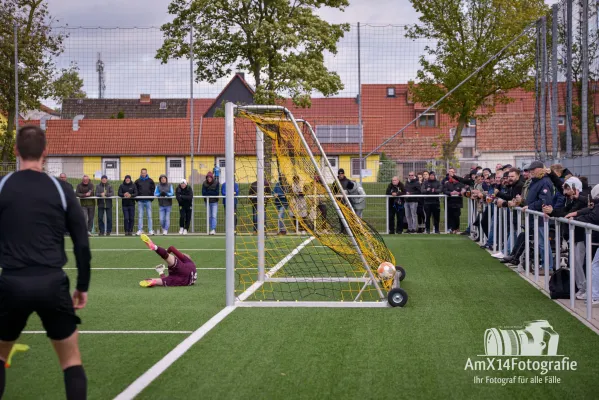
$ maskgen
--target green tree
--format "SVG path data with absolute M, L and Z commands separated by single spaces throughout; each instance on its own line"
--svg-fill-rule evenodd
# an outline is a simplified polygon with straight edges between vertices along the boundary
M 73 98 L 82 99 L 87 97 L 86 93 L 82 90 L 83 84 L 83 80 L 79 75 L 77 65 L 73 65 L 68 69 L 63 69 L 61 74 L 53 83 L 53 87 L 54 93 L 53 98 L 62 105 L 64 100 Z
M 384 152 L 380 154 L 379 165 L 379 170 L 377 176 L 377 182 L 390 182 L 392 178 L 396 175 L 397 171 L 397 165 L 395 161 L 387 157 Z
M 51 59 L 63 52 L 62 43 L 65 36 L 58 34 L 54 34 L 50 25 L 51 19 L 47 8 L 47 3 L 43 0 L 0 0 L 0 110 L 6 111 L 8 119 L 6 128 L 3 133 L 1 143 L 2 148 L 1 153 L 2 161 L 6 162 L 12 157 L 13 151 L 16 109 L 15 105 L 14 60 L 14 23 L 18 25 L 18 37 L 19 59 L 18 71 L 19 77 L 19 108 L 25 110 L 31 110 L 39 107 L 41 99 L 53 97 L 53 85 L 48 83 L 54 81 L 55 67 Z M 56 24 L 56 19 L 51 21 Z
M 342 10 L 349 4 L 348 0 L 194 0 L 172 0 L 169 6 L 169 13 L 175 16 L 174 21 L 161 26 L 166 39 L 155 57 L 165 63 L 170 59 L 188 58 L 190 53 L 189 26 L 193 24 L 194 34 L 193 51 L 196 63 L 195 72 L 196 80 L 212 83 L 231 74 L 234 70 L 249 71 L 255 83 L 254 103 L 259 104 L 276 104 L 282 97 L 291 97 L 296 105 L 309 107 L 312 92 L 317 91 L 326 96 L 334 95 L 344 88 L 338 74 L 327 69 L 324 63 L 324 51 L 336 54 L 337 42 L 350 27 L 346 24 L 330 24 L 315 14 L 315 10 L 324 7 L 336 8 Z M 265 145 L 265 159 L 271 160 L 272 142 L 267 138 Z M 268 160 L 265 167 L 268 173 L 270 166 Z
M 515 38 L 529 25 L 549 11 L 543 0 L 410 0 L 420 16 L 420 23 L 409 28 L 407 36 L 413 39 L 425 38 L 436 42 L 436 46 L 426 48 L 427 55 L 420 58 L 421 69 L 417 73 L 417 84 L 410 85 L 410 92 L 415 101 L 431 105 L 445 95 Z M 448 115 L 457 123 L 456 132 L 452 140 L 446 140 L 441 145 L 441 159 L 450 161 L 454 159 L 456 149 L 462 138 L 462 131 L 470 119 L 475 117 L 481 122 L 494 113 L 496 106 L 514 101 L 505 94 L 511 89 L 529 85 L 531 77 L 530 72 L 534 70 L 535 50 L 534 35 L 525 34 L 488 64 L 482 70 L 449 96 L 437 107 L 438 111 Z

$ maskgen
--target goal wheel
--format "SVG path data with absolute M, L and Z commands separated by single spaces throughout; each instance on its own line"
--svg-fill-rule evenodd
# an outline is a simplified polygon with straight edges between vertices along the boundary
M 399 288 L 395 288 L 388 292 L 388 303 L 393 307 L 404 307 L 408 300 L 408 296 L 407 294 L 403 289 Z
M 400 274 L 399 281 L 403 281 L 405 279 L 406 273 L 405 269 L 402 267 L 398 265 L 394 267 L 396 268 L 396 270 L 401 273 Z

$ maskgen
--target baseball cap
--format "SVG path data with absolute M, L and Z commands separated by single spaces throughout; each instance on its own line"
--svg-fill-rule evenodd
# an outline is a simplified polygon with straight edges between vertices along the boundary
M 527 169 L 529 170 L 533 170 L 539 168 L 545 168 L 543 163 L 540 161 L 533 161 L 528 167 Z
M 181 184 L 187 184 L 187 180 L 186 179 L 182 179 L 181 182 Z
M 582 182 L 576 177 L 571 177 L 564 182 L 564 186 L 568 186 L 579 191 L 582 191 Z
M 598 198 L 599 198 L 599 184 L 596 184 L 591 191 L 591 195 L 593 199 Z
M 101 179 L 108 179 L 107 175 L 103 175 L 102 174 Z
M 344 169 L 339 169 L 338 171 L 338 175 L 341 174 L 345 174 L 345 173 Z

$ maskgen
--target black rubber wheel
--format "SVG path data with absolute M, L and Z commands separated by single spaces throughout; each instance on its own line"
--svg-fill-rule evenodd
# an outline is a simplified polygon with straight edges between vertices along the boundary
M 398 280 L 403 281 L 405 279 L 406 273 L 405 269 L 402 267 L 398 265 L 399 266 L 395 266 L 396 270 L 400 272 L 400 279 Z
M 399 288 L 395 288 L 388 292 L 388 303 L 393 307 L 404 307 L 408 300 L 408 296 L 407 294 L 403 289 Z

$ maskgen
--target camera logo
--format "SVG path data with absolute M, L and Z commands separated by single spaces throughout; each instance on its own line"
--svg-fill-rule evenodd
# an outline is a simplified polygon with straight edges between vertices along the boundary
M 485 352 L 487 356 L 556 356 L 558 349 L 559 335 L 545 319 L 527 322 L 523 329 L 506 329 L 490 328 L 485 331 L 484 338 Z

